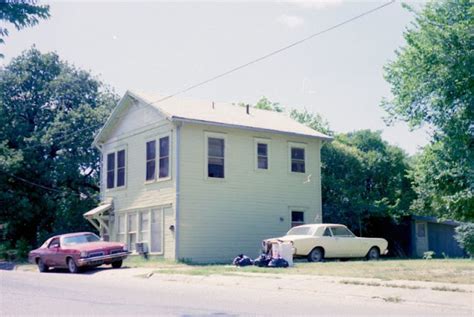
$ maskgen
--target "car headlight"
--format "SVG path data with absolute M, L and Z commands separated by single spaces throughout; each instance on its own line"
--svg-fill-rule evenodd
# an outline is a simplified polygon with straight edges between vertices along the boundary
M 86 258 L 88 255 L 89 254 L 85 251 L 81 251 L 80 256 L 82 258 Z
M 126 245 L 124 245 L 122 249 L 124 250 L 122 251 L 128 251 L 128 249 Z

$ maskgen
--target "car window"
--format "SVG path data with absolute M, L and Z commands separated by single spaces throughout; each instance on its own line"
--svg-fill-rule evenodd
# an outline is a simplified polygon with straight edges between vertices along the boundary
M 308 226 L 301 226 L 297 227 L 294 227 L 286 233 L 288 234 L 286 235 L 313 235 L 313 228 Z
M 56 248 L 60 246 L 60 243 L 59 238 L 56 238 L 52 239 L 48 247 L 49 248 Z
M 85 243 L 101 241 L 99 240 L 101 239 L 94 234 L 90 233 L 87 234 L 84 234 L 66 237 L 63 238 L 63 245 L 72 245 Z
M 328 237 L 332 237 L 332 234 L 329 227 L 327 227 L 324 232 L 323 235 L 323 236 Z
M 354 237 L 353 233 L 351 231 L 344 227 L 331 227 L 332 232 L 334 236 L 339 237 Z

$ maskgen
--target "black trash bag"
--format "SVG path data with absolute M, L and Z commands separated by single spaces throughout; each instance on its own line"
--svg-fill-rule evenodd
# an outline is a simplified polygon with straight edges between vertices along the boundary
M 287 261 L 285 259 L 281 258 L 274 258 L 268 263 L 268 267 L 281 268 L 287 268 L 289 265 Z
M 271 257 L 266 255 L 267 254 L 261 254 L 258 258 L 254 260 L 254 265 L 260 267 L 267 267 L 270 261 L 271 261 Z
M 239 254 L 233 261 L 233 263 L 234 265 L 243 267 L 244 266 L 248 266 L 253 265 L 253 260 L 249 258 L 249 257 L 242 254 Z

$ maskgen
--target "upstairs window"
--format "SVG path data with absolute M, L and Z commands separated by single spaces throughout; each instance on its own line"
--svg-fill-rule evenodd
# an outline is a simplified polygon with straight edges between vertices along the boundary
M 291 172 L 301 173 L 305 173 L 305 149 L 306 148 L 302 147 L 291 146 L 290 156 L 291 162 Z
M 115 187 L 121 187 L 125 186 L 126 168 L 126 155 L 125 150 L 119 150 L 119 151 L 107 154 L 107 167 L 106 172 L 107 170 L 106 177 L 107 175 L 106 185 L 107 189 L 111 189 Z
M 209 137 L 208 140 L 208 144 L 207 173 L 209 178 L 224 178 L 224 161 L 225 145 L 225 141 L 223 138 Z
M 121 187 L 125 185 L 125 150 L 121 150 L 117 152 L 117 187 Z
M 170 135 L 159 138 L 158 140 L 153 140 L 146 143 L 146 166 L 145 177 L 146 181 L 152 181 L 156 179 L 166 179 L 170 177 Z
M 257 143 L 257 169 L 268 169 L 268 144 L 266 143 Z
M 111 153 L 107 155 L 107 189 L 114 188 L 115 180 L 115 153 Z
M 154 140 L 146 143 L 146 179 L 147 181 L 156 179 L 155 178 L 156 162 L 156 141 Z
M 169 177 L 169 136 L 165 136 L 167 137 L 160 138 L 159 141 L 159 178 L 165 178 Z

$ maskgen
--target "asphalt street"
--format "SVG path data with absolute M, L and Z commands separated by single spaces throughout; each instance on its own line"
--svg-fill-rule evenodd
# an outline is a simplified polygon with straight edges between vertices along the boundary
M 185 276 L 181 275 L 149 274 L 152 270 L 128 269 L 113 270 L 107 268 L 92 271 L 84 274 L 71 274 L 64 272 L 39 273 L 35 272 L 0 271 L 0 316 L 23 315 L 114 315 L 141 316 L 145 315 L 164 316 L 237 316 L 241 315 L 284 316 L 300 315 L 317 316 L 473 316 L 473 293 L 469 291 L 461 293 L 398 289 L 390 289 L 352 285 L 344 285 L 327 278 L 314 278 L 299 276 L 252 277 L 246 276 Z

